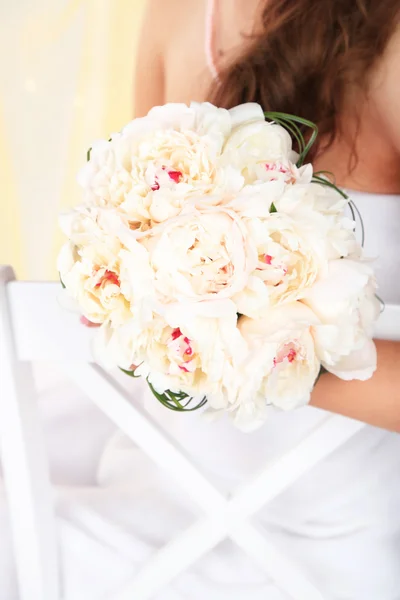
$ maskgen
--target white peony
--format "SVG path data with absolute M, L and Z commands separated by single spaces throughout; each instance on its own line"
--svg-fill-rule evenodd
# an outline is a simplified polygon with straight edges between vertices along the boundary
M 281 179 L 287 182 L 292 182 L 304 176 L 309 180 L 310 172 L 309 168 L 298 170 L 294 164 L 297 159 L 296 153 L 292 151 L 292 140 L 286 129 L 276 123 L 266 122 L 262 108 L 258 104 L 248 103 L 236 107 L 230 110 L 235 126 L 225 145 L 222 157 L 223 164 L 234 166 L 244 178 L 246 184 L 251 184 L 257 181 L 266 181 Z
M 376 352 L 372 337 L 374 325 L 379 315 L 380 304 L 375 295 L 376 285 L 370 264 L 361 260 L 342 259 L 331 262 L 326 276 L 316 283 L 307 293 L 304 301 L 313 311 L 321 322 L 313 328 L 317 355 L 326 369 L 342 379 L 368 379 L 376 369 Z
M 229 301 L 216 301 L 199 303 L 180 303 L 165 307 L 158 305 L 162 314 L 149 310 L 134 311 L 131 319 L 119 328 L 103 327 L 95 341 L 95 355 L 97 360 L 106 367 L 119 366 L 126 368 L 137 365 L 136 374 L 145 377 L 160 394 L 167 389 L 177 392 L 184 392 L 191 396 L 203 396 L 221 389 L 232 377 L 236 367 L 244 357 L 247 347 L 237 328 L 237 317 L 234 305 Z
M 127 142 L 120 133 L 112 134 L 111 140 L 100 140 L 93 143 L 89 152 L 90 158 L 78 174 L 78 182 L 84 190 L 84 199 L 90 204 L 104 208 L 108 206 L 118 207 L 132 188 L 132 180 L 129 171 L 129 150 Z
M 219 109 L 208 103 L 199 104 L 194 103 L 189 107 L 183 104 L 170 104 L 152 109 L 146 117 L 132 121 L 120 134 L 113 135 L 110 141 L 97 142 L 92 148 L 89 162 L 80 173 L 79 180 L 86 193 L 86 200 L 97 205 L 117 207 L 128 216 L 132 229 L 145 230 L 151 226 L 179 213 L 186 199 L 193 194 L 208 194 L 216 188 L 239 189 L 243 184 L 243 179 L 230 165 L 222 166 L 219 159 L 226 139 L 232 129 L 231 118 L 227 110 Z
M 257 263 L 248 286 L 239 294 L 235 298 L 238 308 L 238 312 L 248 316 L 255 316 L 269 307 L 285 302 L 290 303 L 303 297 L 306 290 L 312 286 L 325 265 L 321 242 L 318 232 L 309 233 L 294 219 L 284 214 L 274 213 L 265 218 L 261 219 L 254 218 L 245 220 L 249 238 L 256 247 L 257 257 Z
M 154 274 L 154 285 L 160 299 L 166 302 L 187 300 L 200 301 L 222 298 L 230 298 L 244 288 L 247 284 L 249 272 L 256 266 L 256 256 L 251 251 L 253 247 L 247 231 L 236 214 L 222 207 L 211 208 L 204 212 L 196 212 L 171 219 L 160 227 L 152 230 L 149 236 L 140 239 L 149 251 L 151 264 Z
M 298 301 L 271 309 L 262 319 L 251 319 L 245 316 L 239 319 L 238 328 L 248 347 L 248 355 L 237 372 L 235 378 L 230 385 L 228 410 L 233 413 L 235 423 L 240 429 L 251 430 L 262 424 L 272 407 L 289 410 L 307 404 L 320 369 L 320 364 L 315 352 L 311 328 L 318 320 L 311 310 Z
M 333 189 L 328 186 L 317 183 L 299 184 L 291 186 L 286 186 L 282 194 L 274 202 L 275 206 L 279 213 L 284 213 L 302 223 L 303 229 L 314 236 L 318 233 L 323 244 L 322 253 L 330 260 L 343 257 L 360 257 L 362 250 L 356 238 L 354 221 L 347 216 L 348 205 L 349 201 Z
M 145 281 L 150 287 L 147 251 L 133 239 L 129 239 L 130 247 L 126 248 L 118 235 L 118 231 L 123 228 L 119 219 L 113 212 L 93 208 L 73 212 L 61 218 L 61 225 L 69 240 L 62 249 L 58 258 L 58 268 L 61 279 L 69 295 L 77 301 L 83 315 L 91 322 L 100 324 L 109 321 L 115 326 L 124 323 L 131 315 L 131 305 L 135 295 L 141 296 L 149 290 Z
M 116 328 L 108 327 L 103 327 L 94 341 L 94 352 L 97 361 L 104 366 L 109 368 L 117 366 L 127 369 L 135 368 L 135 374 L 148 380 L 159 393 L 169 389 L 175 392 L 185 392 L 191 395 L 202 394 L 207 388 L 208 382 L 202 368 L 200 356 L 197 347 L 196 341 L 189 337 L 184 327 L 175 327 L 170 325 L 159 315 L 153 313 L 148 321 L 142 320 L 136 315 L 120 327 Z
M 177 391 L 182 390 L 191 395 L 200 395 L 208 397 L 223 387 L 227 381 L 231 380 L 236 369 L 246 353 L 246 345 L 237 328 L 237 317 L 235 305 L 230 300 L 215 300 L 210 302 L 193 303 L 189 302 L 181 302 L 166 307 L 163 316 L 167 323 L 175 331 L 181 332 L 182 336 L 178 338 L 178 348 L 185 350 L 184 363 L 180 363 L 179 373 L 175 371 L 169 366 L 166 380 L 163 376 L 163 372 L 156 368 L 152 357 L 148 352 L 149 361 L 150 379 L 160 390 L 168 380 L 168 388 Z M 197 373 L 193 374 L 191 362 L 197 360 Z M 187 343 L 193 350 L 193 354 L 187 354 Z M 173 349 L 179 356 L 178 349 Z
M 250 273 L 246 287 L 234 297 L 239 313 L 256 318 L 269 307 L 282 302 L 292 302 L 302 297 L 305 289 L 311 286 L 326 268 L 325 241 L 320 229 L 311 227 L 309 221 L 296 214 L 271 212 L 274 203 L 285 191 L 285 184 L 280 181 L 258 184 L 245 187 L 240 193 L 226 200 L 224 206 L 237 214 L 246 230 L 247 251 L 252 260 L 253 268 Z

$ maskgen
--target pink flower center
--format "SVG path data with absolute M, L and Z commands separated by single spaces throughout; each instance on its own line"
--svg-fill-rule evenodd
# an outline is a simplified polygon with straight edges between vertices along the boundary
M 163 166 L 161 170 L 166 171 L 170 179 L 175 183 L 179 183 L 181 180 L 183 176 L 182 172 L 181 172 L 177 170 L 168 170 L 167 167 Z M 155 180 L 155 181 L 151 188 L 154 192 L 160 189 L 160 184 L 157 176 L 156 175 Z
M 174 329 L 171 335 L 172 340 L 174 341 L 183 335 L 182 334 L 181 329 L 177 328 L 175 329 Z
M 267 163 L 265 164 L 265 168 L 268 172 L 272 171 L 276 172 L 276 171 L 280 173 L 285 174 L 289 172 L 289 169 L 280 163 L 273 162 L 271 163 Z
M 107 283 L 110 283 L 114 285 L 120 286 L 120 281 L 118 277 L 114 272 L 107 270 L 106 270 L 100 280 L 95 286 L 95 288 L 98 288 Z
M 285 360 L 291 364 L 296 360 L 297 356 L 297 351 L 293 343 L 289 343 L 284 345 L 278 352 L 273 362 L 275 368 L 279 364 L 283 363 Z
M 171 180 L 172 180 L 176 183 L 179 183 L 182 178 L 182 173 L 179 171 L 172 170 L 168 171 L 168 174 Z
M 280 271 L 282 273 L 281 277 L 287 275 L 288 270 L 286 266 L 277 264 L 272 264 L 273 259 L 275 258 L 271 255 L 267 254 L 262 254 L 264 255 L 259 255 L 259 261 L 264 266 L 260 266 L 256 267 L 256 270 L 261 271 L 265 271 L 265 267 L 264 265 L 272 266 L 274 270 L 275 273 Z M 274 284 L 276 285 L 280 285 L 278 284 L 283 282 L 281 281 L 277 283 Z
M 259 255 L 259 260 L 261 263 L 265 263 L 267 265 L 272 265 L 272 262 L 273 258 L 271 255 L 267 254 L 262 254 L 264 255 Z M 256 270 L 263 270 L 263 268 L 261 267 L 257 267 Z
M 193 356 L 194 352 L 191 344 L 191 340 L 187 337 L 182 334 L 180 328 L 175 328 L 171 334 L 171 342 L 174 343 L 174 349 L 178 356 L 178 360 L 182 360 L 183 364 L 177 366 L 184 372 L 191 372 L 185 365 L 193 360 Z

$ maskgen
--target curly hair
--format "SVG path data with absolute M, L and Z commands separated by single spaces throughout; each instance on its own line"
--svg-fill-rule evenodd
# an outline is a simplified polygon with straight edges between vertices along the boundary
M 328 146 L 334 141 L 340 130 L 340 121 L 349 88 L 366 92 L 369 74 L 382 56 L 389 41 L 398 25 L 400 13 L 400 0 L 268 0 L 262 13 L 261 23 L 257 24 L 258 33 L 251 38 L 243 54 L 230 64 L 221 75 L 221 82 L 210 90 L 210 101 L 219 106 L 227 108 L 246 102 L 257 102 L 267 111 L 279 111 L 297 115 L 315 122 L 320 130 L 319 140 Z

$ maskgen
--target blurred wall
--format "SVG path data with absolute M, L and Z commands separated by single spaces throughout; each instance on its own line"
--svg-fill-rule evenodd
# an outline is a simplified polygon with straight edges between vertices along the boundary
M 20 278 L 39 279 L 56 278 L 55 262 L 57 253 L 63 239 L 57 228 L 57 216 L 60 211 L 77 203 L 80 197 L 75 181 L 76 173 L 85 160 L 86 150 L 93 140 L 118 130 L 131 118 L 133 111 L 133 75 L 136 46 L 145 0 L 0 0 L 0 38 L 2 42 L 0 65 L 0 262 L 14 265 Z

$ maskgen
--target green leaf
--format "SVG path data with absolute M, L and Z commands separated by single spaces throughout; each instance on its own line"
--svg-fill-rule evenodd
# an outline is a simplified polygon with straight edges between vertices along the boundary
M 167 408 L 176 412 L 192 412 L 201 408 L 205 405 L 207 401 L 206 396 L 196 405 L 189 408 L 190 405 L 194 399 L 183 392 L 175 393 L 169 390 L 165 391 L 161 394 L 157 392 L 148 379 L 147 380 L 149 387 L 153 394 L 162 405 Z
M 87 162 L 89 162 L 91 157 L 91 155 L 92 147 L 91 147 L 87 150 L 86 159 L 87 157 Z M 112 138 L 110 138 L 109 137 L 108 142 L 111 142 L 112 140 Z
M 120 367 L 119 368 L 120 370 L 127 375 L 133 378 L 140 378 L 140 375 L 135 375 L 135 370 L 126 370 Z
M 269 212 L 272 213 L 276 213 L 278 212 L 274 203 L 272 201 Z
M 62 279 L 60 273 L 59 275 L 59 279 L 63 289 L 66 289 L 66 287 Z
M 348 201 L 348 205 L 351 212 L 353 221 L 356 222 L 356 215 L 360 221 L 361 229 L 361 246 L 364 247 L 365 239 L 365 231 L 363 219 L 361 214 L 358 208 L 355 203 L 351 200 L 347 194 L 326 177 L 326 175 L 333 175 L 327 171 L 321 171 L 313 174 L 312 182 L 317 184 L 326 186 L 334 190 L 345 199 Z
M 315 171 L 313 175 L 316 177 L 320 177 L 325 175 L 326 178 L 330 178 L 331 182 L 334 183 L 335 183 L 335 177 L 333 173 L 333 172 L 325 170 L 321 170 L 319 171 Z
M 316 124 L 306 119 L 294 115 L 278 112 L 270 111 L 264 113 L 266 119 L 273 121 L 287 129 L 287 130 L 296 141 L 299 149 L 299 158 L 296 166 L 301 167 L 304 163 L 306 157 L 316 140 L 318 133 L 318 128 Z M 306 141 L 302 129 L 309 128 L 312 132 L 307 142 Z
M 376 299 L 377 299 L 381 306 L 380 313 L 382 314 L 384 311 L 386 307 L 386 304 L 384 300 L 377 294 L 375 294 Z
M 333 189 L 345 199 L 348 200 L 349 198 L 345 192 L 344 192 L 339 188 L 332 182 L 325 177 L 315 173 L 313 176 L 312 181 L 314 183 L 324 185 L 332 189 Z

